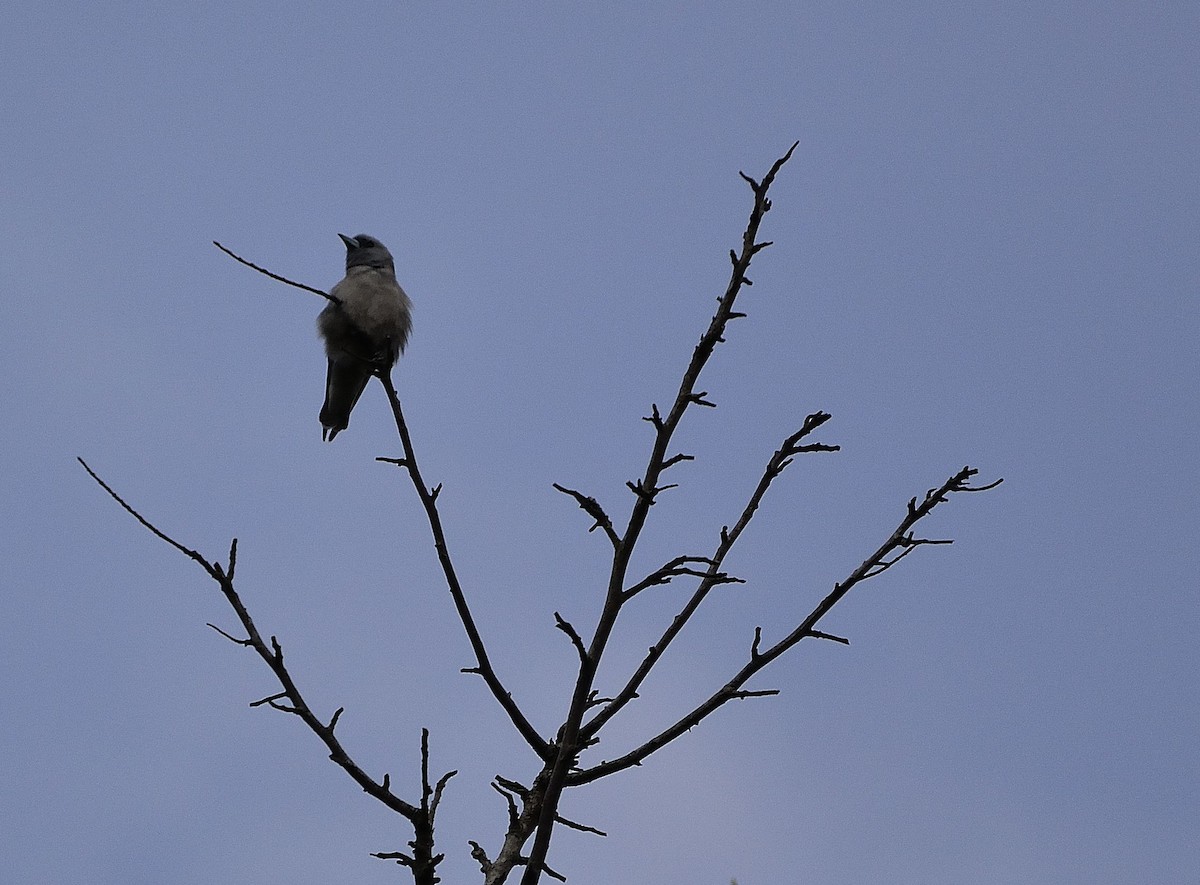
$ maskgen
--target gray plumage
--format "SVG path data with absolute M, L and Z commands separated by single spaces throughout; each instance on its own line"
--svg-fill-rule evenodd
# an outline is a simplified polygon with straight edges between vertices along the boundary
M 331 301 L 317 319 L 318 332 L 324 340 L 328 363 L 325 399 L 319 416 L 324 439 L 331 441 L 348 426 L 350 414 L 374 372 L 379 369 L 389 371 L 403 351 L 411 328 L 411 303 L 396 280 L 393 258 L 388 249 L 374 237 L 362 234 L 352 237 L 339 234 L 346 246 L 346 275 L 330 292 L 339 302 Z

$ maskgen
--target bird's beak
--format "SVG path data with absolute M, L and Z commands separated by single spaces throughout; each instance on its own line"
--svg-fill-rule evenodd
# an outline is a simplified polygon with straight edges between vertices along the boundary
M 344 243 L 348 251 L 359 247 L 359 242 L 354 237 L 350 237 L 339 233 L 338 235 Z

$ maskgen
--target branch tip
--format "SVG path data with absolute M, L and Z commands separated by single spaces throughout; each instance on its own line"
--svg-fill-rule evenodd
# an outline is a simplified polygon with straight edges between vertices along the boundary
M 967 492 L 980 492 L 994 489 L 1003 483 L 1004 479 L 1001 477 L 994 481 L 985 485 L 976 487 L 971 487 L 964 485 L 960 485 L 954 489 L 956 491 Z
M 690 461 L 695 460 L 694 456 L 689 454 L 679 453 L 663 461 L 662 467 L 664 470 L 672 466 L 677 463 L 684 461 Z
M 809 630 L 807 635 L 814 638 L 822 639 L 831 641 L 848 646 L 851 642 L 846 638 L 830 634 L 815 630 Z
M 281 692 L 275 694 L 250 703 L 251 708 L 266 705 L 270 705 L 274 706 L 274 703 L 280 699 L 287 697 L 287 691 Z
M 340 299 L 322 290 L 286 278 L 265 269 L 241 257 L 224 246 L 219 241 L 213 240 L 213 245 L 223 252 L 244 265 L 275 280 L 311 293 L 319 295 L 335 304 L 342 304 Z
M 610 519 L 595 498 L 587 496 L 580 492 L 563 486 L 557 483 L 552 483 L 553 488 L 573 498 L 586 513 L 596 521 L 587 531 L 591 532 L 598 528 L 602 528 L 615 549 L 620 541 Z
M 586 664 L 588 657 L 587 652 L 581 637 L 575 629 L 569 622 L 562 618 L 559 612 L 553 612 L 556 623 L 556 627 L 567 635 L 576 649 L 579 655 L 581 663 Z
M 216 625 L 210 622 L 206 624 L 218 633 L 236 644 L 243 646 L 249 646 L 253 645 L 253 641 L 251 638 L 239 639 L 233 636 Z
M 606 837 L 607 833 L 596 828 L 571 820 L 560 815 L 556 815 L 556 821 L 570 828 L 583 832 L 591 833 L 602 837 Z
M 776 696 L 780 694 L 780 690 L 770 689 L 772 690 L 740 690 L 732 692 L 731 698 L 739 700 L 752 698 L 763 697 Z
M 758 181 L 747 175 L 743 171 L 739 170 L 738 175 L 746 182 L 747 182 L 754 192 L 758 194 L 761 187 Z

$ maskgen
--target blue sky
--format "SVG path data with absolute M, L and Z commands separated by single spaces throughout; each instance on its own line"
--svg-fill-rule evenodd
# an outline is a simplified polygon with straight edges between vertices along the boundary
M 724 282 L 751 201 L 737 170 L 758 176 L 797 138 L 801 145 L 776 184 L 744 311 L 701 384 L 720 407 L 688 416 L 678 441 L 697 461 L 673 468 L 682 487 L 656 505 L 640 565 L 711 548 L 781 440 L 818 408 L 834 414 L 819 436 L 843 451 L 799 460 L 780 480 L 727 565 L 748 583 L 719 592 L 596 752 L 615 757 L 726 681 L 744 662 L 755 625 L 778 639 L 891 532 L 908 500 L 969 463 L 1002 488 L 953 500 L 928 525 L 956 545 L 923 550 L 846 599 L 823 624 L 853 644 L 804 643 L 751 685 L 782 696 L 730 706 L 636 770 L 568 795 L 563 811 L 610 834 L 557 833 L 550 860 L 576 883 L 1103 883 L 1192 881 L 1200 862 L 1197 434 L 1200 367 L 1197 7 L 1186 3 L 892 4 L 314 5 L 215 2 L 201 5 L 51 3 L 10 9 L 0 44 L 3 323 L 0 332 L 6 415 L 0 610 L 0 851 L 14 883 L 404 882 L 367 852 L 402 848 L 408 827 L 355 788 L 296 720 L 246 704 L 275 690 L 262 664 L 203 625 L 234 623 L 210 581 L 118 510 L 74 463 L 80 454 L 160 527 L 215 558 L 240 538 L 239 589 L 265 632 L 277 634 L 315 707 L 347 707 L 338 730 L 363 766 L 415 791 L 420 728 L 431 729 L 435 770 L 457 768 L 438 821 L 446 882 L 479 881 L 465 840 L 498 846 L 505 814 L 490 777 L 529 778 L 535 763 L 475 678 L 416 499 L 404 476 L 372 459 L 398 453 L 381 389 L 369 388 L 346 434 L 323 446 L 317 419 L 325 367 L 313 323 L 322 301 L 240 267 L 209 245 L 213 238 L 284 275 L 327 288 L 342 275 L 341 233 L 371 232 L 390 246 L 415 308 L 415 336 L 395 376 L 466 587 L 503 679 L 545 732 L 566 708 L 575 653 L 552 625 L 556 609 L 584 630 L 600 608 L 605 544 L 552 482 L 582 489 L 623 514 L 651 441 L 640 415 L 669 399 Z M 683 587 L 642 594 L 620 626 L 600 681 L 615 686 L 677 606 Z

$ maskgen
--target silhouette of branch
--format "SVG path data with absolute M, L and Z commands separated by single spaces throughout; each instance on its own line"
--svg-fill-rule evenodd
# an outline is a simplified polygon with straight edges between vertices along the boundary
M 596 713 L 582 729 L 584 739 L 592 739 L 608 720 L 637 695 L 640 686 L 674 639 L 678 636 L 713 587 L 720 583 L 722 563 L 755 514 L 774 479 L 779 476 L 797 454 L 808 452 L 836 452 L 840 447 L 817 443 L 801 444 L 804 439 L 832 417 L 827 413 L 818 411 L 808 416 L 800 429 L 785 439 L 769 460 L 757 485 L 733 528 L 723 527 L 717 547 L 709 562 L 709 568 L 690 598 L 649 651 L 627 683 L 611 702 Z
M 709 325 L 692 354 L 673 403 L 665 418 L 654 405 L 649 421 L 654 429 L 654 441 L 644 474 L 638 481 L 628 483 L 635 496 L 627 526 L 614 550 L 605 601 L 586 655 L 582 659 L 568 712 L 556 743 L 556 755 L 540 810 L 535 838 L 520 885 L 536 885 L 544 866 L 561 793 L 587 739 L 581 740 L 580 730 L 585 712 L 589 709 L 597 667 L 625 600 L 626 578 L 630 560 L 657 494 L 670 486 L 660 486 L 659 479 L 671 459 L 667 456 L 673 436 L 689 405 L 712 407 L 705 391 L 696 391 L 698 378 L 724 334 L 727 323 L 737 315 L 733 308 L 742 287 L 752 284 L 746 275 L 754 255 L 771 244 L 757 239 L 762 220 L 772 206 L 767 195 L 777 173 L 790 158 L 798 142 L 773 164 L 761 183 L 741 174 L 753 191 L 754 201 L 743 236 L 741 252 L 730 250 L 732 269 L 730 279 Z
M 587 652 L 585 647 L 581 638 L 573 626 L 567 621 L 561 617 L 560 613 L 556 611 L 554 615 L 556 623 L 556 628 L 565 633 L 570 639 L 577 652 L 580 657 L 581 661 L 586 658 Z
M 441 485 L 431 490 L 423 481 L 397 392 L 388 371 L 380 371 L 375 373 L 382 383 L 387 394 L 403 449 L 402 466 L 408 473 L 424 508 L 434 541 L 435 549 L 452 599 L 476 657 L 477 665 L 462 671 L 480 675 L 517 730 L 537 755 L 544 760 L 551 757 L 551 747 L 529 721 L 502 683 L 492 667 L 485 644 L 474 620 L 451 558 L 436 502 Z
M 595 520 L 595 524 L 588 529 L 589 533 L 597 528 L 602 528 L 612 544 L 615 547 L 621 542 L 613 527 L 611 520 L 595 498 L 584 495 L 580 492 L 554 483 L 553 488 L 574 498 L 582 509 Z
M 607 837 L 607 833 L 596 828 L 571 820 L 559 815 L 557 819 L 558 823 L 576 830 L 589 833 L 603 837 Z
M 815 630 L 816 625 L 853 587 L 881 573 L 881 565 L 898 550 L 907 546 L 912 549 L 911 528 L 954 493 L 984 490 L 968 487 L 967 482 L 978 470 L 965 466 L 939 487 L 928 491 L 920 505 L 915 497 L 910 501 L 904 518 L 884 543 L 842 582 L 835 584 L 833 589 L 791 633 L 765 651 L 758 651 L 761 632 L 757 629 L 749 662 L 731 679 L 705 701 L 662 732 L 632 751 L 618 758 L 569 775 L 567 781 L 570 786 L 585 784 L 639 764 L 650 755 L 688 731 L 730 700 L 774 692 L 748 692 L 741 687 L 753 676 L 805 638 L 814 637 L 846 641 Z M 994 488 L 999 481 L 983 488 Z
M 555 611 L 555 626 L 571 640 L 580 662 L 568 710 L 552 741 L 541 736 L 495 673 L 451 558 L 437 505 L 441 484 L 431 487 L 423 482 L 398 396 L 387 369 L 367 360 L 386 390 L 403 450 L 402 457 L 377 459 L 406 469 L 425 510 L 439 563 L 477 663 L 462 672 L 479 674 L 518 732 L 542 762 L 529 787 L 497 776 L 491 786 L 506 799 L 508 823 L 502 846 L 493 861 L 477 842 L 468 842 L 488 885 L 502 885 L 516 867 L 524 867 L 520 885 L 536 885 L 542 875 L 565 879 L 545 863 L 553 830 L 557 824 L 603 835 L 600 830 L 563 818 L 558 809 L 562 791 L 638 765 L 730 701 L 776 695 L 779 690 L 746 688 L 750 679 L 806 637 L 848 644 L 848 639 L 815 629 L 817 624 L 855 585 L 886 572 L 919 547 L 953 543 L 946 539 L 919 537 L 912 528 L 954 492 L 986 491 L 1002 481 L 974 487 L 968 482 L 977 472 L 968 466 L 919 500 L 913 498 L 897 530 L 784 637 L 764 650 L 762 629 L 756 627 L 747 662 L 731 679 L 676 722 L 618 758 L 581 768 L 580 755 L 599 741 L 599 731 L 628 704 L 714 587 L 741 581 L 724 571 L 724 561 L 755 515 L 771 485 L 799 453 L 838 451 L 839 447 L 806 440 L 831 415 L 816 411 L 774 451 L 735 523 L 721 527 L 712 555 L 679 555 L 642 577 L 629 575 L 634 553 L 659 494 L 677 485 L 664 482 L 664 471 L 694 457 L 679 451 L 673 439 L 689 407 L 717 408 L 708 391 L 698 389 L 701 375 L 732 321 L 747 316 L 735 306 L 744 287 L 753 286 L 748 274 L 753 257 L 773 243 L 758 239 L 762 220 L 772 207 L 768 193 L 777 175 L 792 156 L 798 141 L 776 160 L 761 181 L 739 172 L 752 191 L 753 202 L 739 248 L 730 250 L 731 274 L 707 327 L 692 352 L 670 406 L 661 411 L 656 402 L 643 420 L 652 426 L 653 441 L 643 474 L 625 483 L 634 494 L 623 532 L 594 497 L 556 483 L 553 488 L 571 497 L 594 522 L 587 531 L 602 530 L 613 549 L 603 604 L 589 640 Z M 433 822 L 443 789 L 455 772 L 447 773 L 432 787 L 429 775 L 428 731 L 421 731 L 421 803 L 415 807 L 393 796 L 386 773 L 379 784 L 337 758 L 334 730 L 343 711 L 340 707 L 325 725 L 312 714 L 284 669 L 282 648 L 273 636 L 265 644 L 233 588 L 236 540 L 226 570 L 162 533 L 121 500 L 84 464 L 97 482 L 150 531 L 202 566 L 221 587 L 247 632 L 244 639 L 209 624 L 231 642 L 255 649 L 275 672 L 283 690 L 253 703 L 301 717 L 331 749 L 331 756 L 371 793 L 370 786 L 396 801 L 415 829 L 410 851 L 376 854 L 410 868 L 419 885 L 434 885 L 441 855 L 433 855 Z M 595 685 L 599 665 L 624 605 L 647 589 L 668 584 L 678 577 L 695 577 L 697 584 L 623 686 L 613 697 L 602 697 Z M 214 241 L 215 246 L 237 261 L 273 279 L 340 303 L 333 295 L 269 272 Z
M 232 258 L 246 266 L 275 280 L 311 293 L 319 295 L 335 304 L 341 304 L 341 299 L 325 291 L 297 282 L 276 274 L 241 257 L 230 250 L 214 239 L 213 245 Z
M 419 824 L 415 824 L 415 838 L 408 843 L 412 851 L 412 855 L 402 852 L 376 852 L 371 855 L 380 859 L 392 859 L 402 866 L 411 868 L 415 882 L 435 884 L 441 881 L 436 875 L 436 867 L 445 857 L 441 854 L 433 855 L 433 830 L 437 808 L 445 785 L 458 771 L 451 771 L 442 776 L 435 787 L 431 786 L 429 778 L 429 766 L 428 729 L 423 728 L 421 744 L 421 776 L 422 784 L 421 817 Z
M 471 856 L 479 863 L 484 876 L 484 885 L 498 885 L 505 882 L 513 869 L 526 863 L 528 858 L 522 853 L 522 848 L 537 825 L 546 785 L 553 767 L 553 760 L 548 760 L 529 787 L 497 776 L 491 786 L 505 798 L 508 808 L 509 825 L 501 848 L 494 860 L 489 859 L 487 853 L 477 842 L 471 841 Z M 520 810 L 516 805 L 520 800 Z
M 331 760 L 341 768 L 369 795 L 408 820 L 414 828 L 414 854 L 424 860 L 424 866 L 413 870 L 416 885 L 436 885 L 438 880 L 433 870 L 442 857 L 433 855 L 432 807 L 428 804 L 428 733 L 424 730 L 422 741 L 423 798 L 420 806 L 407 802 L 391 791 L 389 774 L 377 781 L 365 772 L 347 752 L 334 732 L 344 708 L 339 708 L 326 724 L 311 709 L 287 668 L 282 647 L 275 635 L 265 640 L 235 588 L 232 577 L 236 566 L 237 540 L 231 542 L 228 568 L 209 560 L 197 551 L 187 547 L 162 531 L 127 502 L 80 457 L 79 462 L 98 485 L 127 512 L 154 535 L 196 562 L 217 585 L 236 615 L 247 637 L 241 640 L 216 627 L 212 628 L 236 644 L 253 649 L 272 671 L 282 690 L 255 702 L 250 706 L 266 706 L 298 717 L 326 746 Z M 443 788 L 449 774 L 438 786 Z
M 721 572 L 714 572 L 712 559 L 701 556 L 678 556 L 625 591 L 624 597 L 626 601 L 641 591 L 650 587 L 670 583 L 673 578 L 686 575 L 702 578 L 713 584 L 728 583 L 745 583 L 742 579 L 731 576 Z M 707 565 L 708 569 L 702 570 L 691 567 L 691 563 Z

